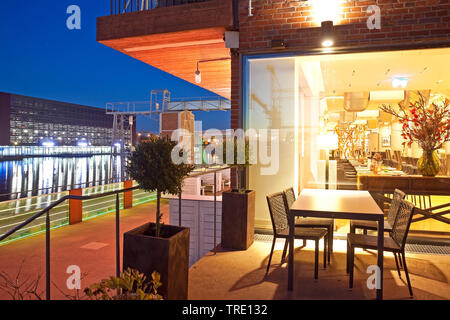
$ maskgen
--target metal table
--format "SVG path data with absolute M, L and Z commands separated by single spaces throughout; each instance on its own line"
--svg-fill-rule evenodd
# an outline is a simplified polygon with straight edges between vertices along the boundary
M 378 252 L 377 256 L 379 271 L 380 269 L 381 286 L 377 291 L 377 299 L 382 299 L 383 295 L 383 257 L 384 235 L 384 214 L 375 201 L 367 191 L 328 190 L 316 189 L 304 189 L 301 193 L 297 200 L 293 204 L 290 209 L 289 220 L 289 247 L 288 272 L 288 290 L 293 291 L 294 259 L 294 233 L 295 217 L 300 216 L 307 217 L 363 220 L 374 221 L 378 221 Z

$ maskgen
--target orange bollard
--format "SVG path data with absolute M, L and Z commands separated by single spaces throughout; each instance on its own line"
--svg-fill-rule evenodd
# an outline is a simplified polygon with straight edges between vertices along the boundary
M 133 191 L 127 191 L 129 192 L 124 192 L 123 200 L 124 204 L 124 209 L 127 209 L 132 207 L 133 205 Z M 123 181 L 123 188 L 125 189 L 132 188 L 133 186 L 133 180 Z
M 71 225 L 82 222 L 82 200 L 76 200 L 70 199 L 69 202 L 69 224 Z M 69 191 L 69 195 L 78 196 L 82 196 L 82 189 L 75 189 Z

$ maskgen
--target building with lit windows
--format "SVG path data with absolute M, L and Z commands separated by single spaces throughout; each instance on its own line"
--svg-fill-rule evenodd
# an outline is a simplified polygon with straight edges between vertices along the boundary
M 0 92 L 0 145 L 6 146 L 10 145 L 31 146 L 111 146 L 113 142 L 113 116 L 106 114 L 103 109 L 80 105 Z M 125 143 L 128 144 L 132 142 L 133 133 L 125 132 Z

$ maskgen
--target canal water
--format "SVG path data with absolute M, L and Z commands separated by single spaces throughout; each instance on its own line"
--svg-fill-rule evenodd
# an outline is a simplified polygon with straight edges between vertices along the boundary
M 87 157 L 46 157 L 26 158 L 22 160 L 12 161 L 0 161 L 0 201 L 10 200 L 64 191 L 77 188 L 82 188 L 118 182 L 122 181 L 123 161 L 120 156 L 104 155 L 98 155 Z

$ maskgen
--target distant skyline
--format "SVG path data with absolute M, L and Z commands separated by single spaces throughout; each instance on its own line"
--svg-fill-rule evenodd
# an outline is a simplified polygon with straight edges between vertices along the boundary
M 215 97 L 213 93 L 155 68 L 96 42 L 96 18 L 109 14 L 110 0 L 78 0 L 64 1 L 47 0 L 31 1 L 3 0 L 0 10 L 0 34 L 2 41 L 0 45 L 0 91 L 103 108 L 107 102 L 138 101 L 149 101 L 151 89 L 168 89 L 174 97 Z M 225 129 L 230 127 L 230 112 L 195 112 L 196 120 L 203 120 L 203 128 Z M 81 10 L 81 30 L 69 30 L 66 25 L 66 20 L 70 15 L 65 12 L 70 5 L 78 5 Z M 158 128 L 158 121 L 140 117 L 137 122 L 137 130 L 156 132 Z

